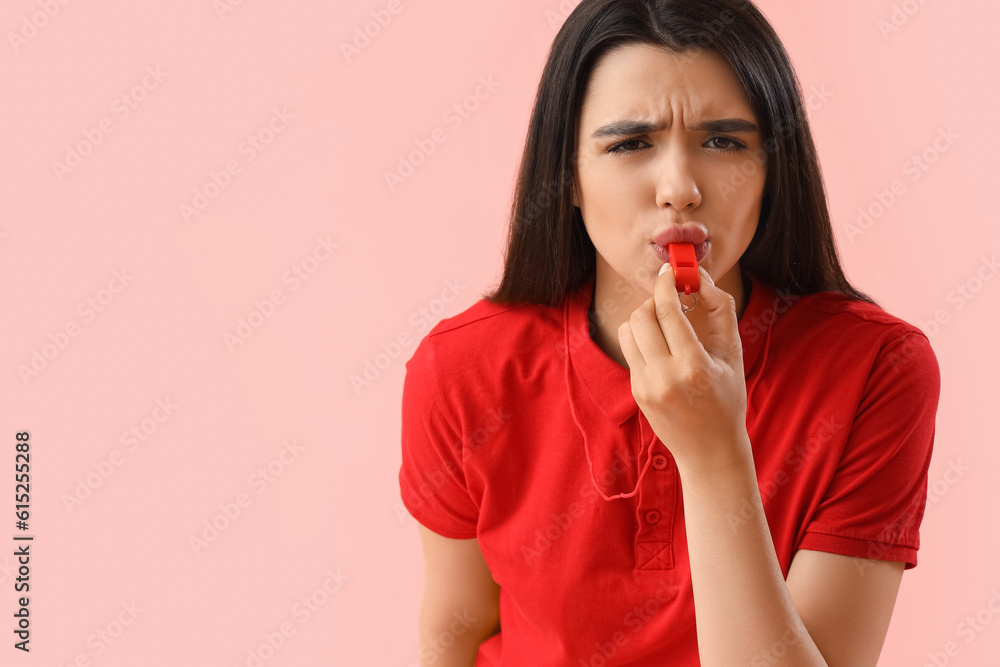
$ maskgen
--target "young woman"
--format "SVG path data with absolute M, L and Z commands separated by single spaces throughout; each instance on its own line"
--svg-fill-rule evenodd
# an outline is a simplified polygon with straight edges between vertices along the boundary
M 775 665 L 876 666 L 904 569 L 916 566 L 940 382 L 936 357 L 921 330 L 889 314 L 849 284 L 839 264 L 818 163 L 793 66 L 773 29 L 751 3 L 739 0 L 582 0 L 558 34 L 542 76 L 520 167 L 503 277 L 497 290 L 430 331 L 407 364 L 402 410 L 401 499 L 420 525 L 427 574 L 420 615 L 421 665 L 569 667 Z M 695 243 L 701 285 L 690 295 L 679 293 L 667 246 L 670 241 Z

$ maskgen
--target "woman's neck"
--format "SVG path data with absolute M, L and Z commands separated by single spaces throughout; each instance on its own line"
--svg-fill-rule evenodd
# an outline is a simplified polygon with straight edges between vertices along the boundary
M 650 297 L 649 293 L 630 288 L 623 295 L 620 285 L 623 279 L 612 271 L 602 274 L 599 270 L 595 278 L 595 286 L 588 314 L 591 337 L 606 355 L 624 367 L 628 366 L 618 338 L 618 329 L 621 324 L 629 320 L 632 312 L 638 308 Z M 737 265 L 716 283 L 718 287 L 733 295 L 736 300 L 738 320 L 742 318 L 752 290 L 752 280 Z M 686 315 L 700 340 L 706 340 L 708 329 L 707 312 L 700 302 Z M 681 302 L 688 304 L 692 302 L 691 297 L 683 297 Z M 611 274 L 611 280 L 600 279 Z M 614 289 L 617 281 L 619 289 Z

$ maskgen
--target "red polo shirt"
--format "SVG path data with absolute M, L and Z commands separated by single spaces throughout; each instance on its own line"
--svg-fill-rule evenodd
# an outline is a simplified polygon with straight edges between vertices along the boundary
M 588 313 L 595 285 L 593 275 L 583 289 L 570 292 L 560 307 L 494 305 L 484 299 L 432 328 L 407 362 L 402 401 L 402 463 L 399 475 L 402 501 L 416 521 L 447 538 L 476 539 L 500 591 L 501 632 L 482 644 L 476 665 L 522 667 L 698 665 L 695 620 L 681 488 L 669 445 L 657 439 L 631 394 L 629 372 L 605 354 L 590 337 Z M 747 428 L 765 512 L 781 569 L 785 577 L 796 549 L 808 549 L 916 565 L 940 384 L 937 360 L 923 332 L 874 306 L 830 291 L 805 296 L 783 295 L 755 279 L 739 326 L 748 391 Z M 606 501 L 597 491 L 586 460 L 589 452 L 597 485 L 606 496 L 633 491 L 648 458 L 651 462 L 634 496 Z M 730 514 L 729 523 L 737 529 L 744 517 Z

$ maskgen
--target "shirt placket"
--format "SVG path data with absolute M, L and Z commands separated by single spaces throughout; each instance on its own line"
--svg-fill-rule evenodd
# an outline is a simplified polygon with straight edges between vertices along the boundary
M 635 540 L 636 568 L 646 570 L 668 570 L 674 567 L 673 545 L 678 486 L 678 477 L 673 457 L 658 439 L 653 446 L 649 467 L 640 484 L 636 509 L 637 530 Z M 646 446 L 653 435 L 647 423 L 642 431 Z M 645 455 L 640 462 L 645 466 Z M 639 419 L 644 419 L 640 412 Z

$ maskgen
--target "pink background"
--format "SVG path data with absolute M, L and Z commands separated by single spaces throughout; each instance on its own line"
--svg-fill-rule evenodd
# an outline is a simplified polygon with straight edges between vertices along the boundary
M 548 48 L 573 2 L 401 2 L 399 12 L 350 60 L 341 49 L 390 2 L 190 0 L 156 3 L 7 0 L 2 7 L 3 159 L 0 193 L 0 311 L 3 323 L 0 383 L 1 497 L 0 600 L 3 664 L 130 666 L 253 664 L 252 652 L 266 665 L 415 665 L 422 564 L 417 526 L 401 506 L 398 490 L 400 397 L 406 359 L 432 323 L 465 310 L 499 278 L 508 205 L 531 104 Z M 880 665 L 920 666 L 938 652 L 939 664 L 984 665 L 1000 661 L 1000 619 L 986 605 L 1000 591 L 996 428 L 997 312 L 1000 281 L 985 261 L 1000 249 L 996 210 L 997 102 L 996 2 L 896 2 L 897 30 L 883 37 L 878 21 L 892 21 L 893 2 L 759 0 L 790 53 L 805 92 L 826 91 L 809 109 L 843 261 L 851 280 L 898 316 L 927 330 L 941 366 L 942 392 L 918 568 L 905 574 Z M 31 654 L 13 650 L 14 433 L 31 431 Z M 432 136 L 445 139 L 393 190 L 384 176 Z M 849 228 L 898 179 L 900 193 L 865 230 Z M 981 610 L 982 627 L 967 644 L 957 625 Z M 87 155 L 62 175 L 54 167 L 74 146 Z M 916 180 L 907 162 L 925 150 L 934 161 Z M 189 541 L 213 521 L 223 529 L 197 550 Z M 934 139 L 949 127 L 958 138 L 940 153 Z M 180 208 L 196 204 L 195 189 L 208 197 L 187 221 Z M 495 83 L 483 100 L 472 99 L 481 77 Z M 366 385 L 351 383 L 384 353 Z M 469 100 L 468 118 L 445 113 Z M 241 318 L 253 320 L 235 343 Z M 145 440 L 121 437 L 134 427 Z M 959 654 L 942 655 L 953 640 Z

